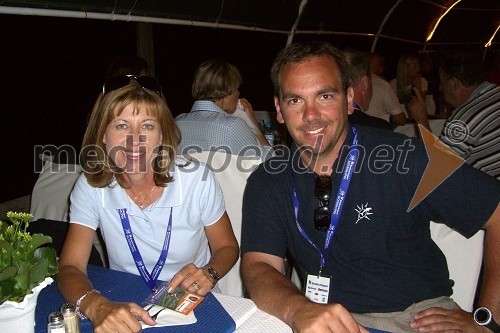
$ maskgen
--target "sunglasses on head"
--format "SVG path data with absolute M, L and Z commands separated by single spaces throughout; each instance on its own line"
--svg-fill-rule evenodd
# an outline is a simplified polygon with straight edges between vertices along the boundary
M 332 188 L 331 183 L 330 177 L 325 176 L 321 176 L 316 178 L 315 183 L 315 198 L 319 200 L 319 206 L 314 211 L 314 225 L 316 230 L 321 231 L 325 231 L 329 228 L 331 217 L 329 205 L 330 196 Z
M 103 95 L 107 93 L 129 85 L 131 80 L 135 80 L 142 87 L 149 90 L 154 91 L 161 96 L 162 94 L 162 87 L 158 80 L 154 78 L 144 76 L 128 75 L 123 76 L 116 76 L 112 77 L 106 81 L 103 85 L 102 91 Z

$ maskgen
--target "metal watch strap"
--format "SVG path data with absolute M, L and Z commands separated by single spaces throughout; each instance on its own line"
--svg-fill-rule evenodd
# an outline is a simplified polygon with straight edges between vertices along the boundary
M 210 266 L 206 266 L 203 268 L 207 271 L 214 281 L 212 288 L 214 287 L 221 278 L 221 277 L 219 274 L 215 269 Z

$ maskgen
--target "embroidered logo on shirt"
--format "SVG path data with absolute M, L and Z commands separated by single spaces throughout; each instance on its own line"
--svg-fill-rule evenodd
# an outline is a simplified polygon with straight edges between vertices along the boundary
M 358 217 L 356 223 L 355 221 L 356 225 L 360 220 L 365 219 L 366 219 L 370 220 L 369 215 L 371 215 L 374 213 L 370 212 L 373 209 L 370 207 L 368 207 L 368 203 L 365 204 L 357 205 L 357 209 L 354 210 L 358 213 Z

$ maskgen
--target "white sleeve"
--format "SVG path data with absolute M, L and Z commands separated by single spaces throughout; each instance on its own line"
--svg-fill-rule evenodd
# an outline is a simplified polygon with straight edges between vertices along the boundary
M 203 168 L 200 168 L 202 176 L 200 180 L 192 184 L 202 188 L 198 191 L 192 191 L 195 193 L 200 193 L 199 201 L 200 203 L 200 215 L 204 225 L 207 226 L 217 222 L 222 216 L 225 211 L 225 205 L 222 190 L 213 173 L 208 166 L 203 163 L 202 162 Z

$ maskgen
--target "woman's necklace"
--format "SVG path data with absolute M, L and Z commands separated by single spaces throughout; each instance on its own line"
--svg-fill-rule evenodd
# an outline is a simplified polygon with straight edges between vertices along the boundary
M 156 187 L 156 183 L 147 194 L 145 194 L 141 201 L 135 192 L 131 187 L 130 189 L 131 191 L 134 196 L 133 201 L 142 209 L 144 209 L 145 208 L 144 203 L 145 202 L 149 199 L 150 196 L 153 192 Z

